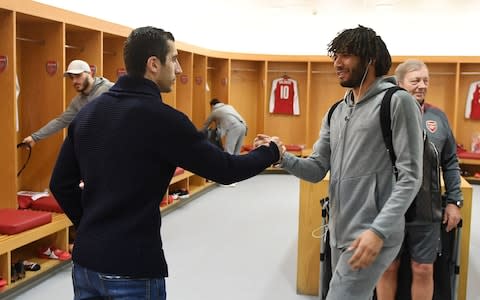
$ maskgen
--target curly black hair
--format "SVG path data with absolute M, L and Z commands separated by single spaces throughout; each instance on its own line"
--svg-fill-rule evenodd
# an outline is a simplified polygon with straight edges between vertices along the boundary
M 373 29 L 359 25 L 357 28 L 347 29 L 341 32 L 329 43 L 327 51 L 328 51 L 328 56 L 332 57 L 337 54 L 347 54 L 359 56 L 363 64 L 367 64 L 370 60 L 375 63 L 375 72 L 377 77 L 380 76 L 386 75 L 391 67 L 392 63 L 391 57 L 387 48 L 381 37 L 377 35 Z

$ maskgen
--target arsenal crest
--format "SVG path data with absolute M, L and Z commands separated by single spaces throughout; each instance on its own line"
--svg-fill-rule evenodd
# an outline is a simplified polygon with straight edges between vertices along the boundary
M 200 85 L 202 82 L 203 81 L 201 76 L 196 76 L 195 81 L 197 85 Z
M 8 64 L 8 60 L 7 56 L 1 55 L 0 58 L 0 73 L 2 73 L 6 68 Z
M 186 84 L 188 81 L 188 76 L 184 74 L 180 76 L 180 81 L 182 84 Z
M 46 71 L 48 75 L 53 76 L 57 72 L 58 66 L 56 61 L 47 61 L 46 66 Z
M 97 69 L 96 65 L 90 65 L 91 75 L 93 77 L 95 76 Z
M 221 84 L 222 86 L 226 86 L 228 81 L 229 80 L 225 77 L 221 79 Z
M 437 122 L 432 120 L 427 120 L 426 123 L 426 127 L 431 133 L 435 133 L 437 130 Z

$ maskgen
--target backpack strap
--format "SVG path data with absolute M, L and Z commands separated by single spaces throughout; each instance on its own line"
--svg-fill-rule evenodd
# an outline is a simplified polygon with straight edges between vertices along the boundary
M 380 123 L 384 142 L 387 148 L 388 153 L 389 153 L 394 173 L 396 178 L 398 177 L 398 171 L 395 165 L 396 159 L 396 155 L 394 151 L 393 146 L 391 126 L 391 118 L 390 107 L 392 95 L 399 90 L 405 90 L 397 85 L 392 87 L 388 88 L 382 100 L 380 110 Z
M 330 127 L 330 123 L 332 115 L 337 106 L 343 101 L 345 100 L 343 99 L 342 99 L 338 101 L 332 105 L 328 112 L 327 121 L 327 123 Z
M 389 153 L 394 173 L 397 179 L 398 173 L 395 164 L 396 160 L 396 156 L 393 147 L 391 127 L 391 122 L 390 105 L 392 96 L 397 90 L 405 90 L 398 86 L 393 86 L 388 88 L 382 100 L 380 110 L 380 123 L 384 142 Z M 327 119 L 327 123 L 330 127 L 331 118 L 335 109 L 345 99 L 341 99 L 335 103 L 331 106 L 328 112 Z

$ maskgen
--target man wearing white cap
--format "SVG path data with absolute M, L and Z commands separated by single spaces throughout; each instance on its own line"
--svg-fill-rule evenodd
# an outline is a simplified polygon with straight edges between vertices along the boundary
M 95 98 L 109 89 L 114 84 L 107 79 L 100 77 L 92 77 L 90 67 L 88 63 L 82 60 L 74 60 L 69 63 L 67 70 L 63 73 L 65 77 L 69 77 L 72 81 L 73 86 L 78 93 L 71 101 L 68 107 L 63 113 L 29 136 L 23 139 L 22 143 L 27 143 L 32 147 L 40 140 L 45 138 L 59 131 L 68 126 L 82 107 Z

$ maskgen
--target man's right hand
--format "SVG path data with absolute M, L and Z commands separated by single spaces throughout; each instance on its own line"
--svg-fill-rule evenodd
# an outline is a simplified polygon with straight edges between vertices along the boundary
M 270 142 L 274 142 L 276 145 L 278 149 L 279 153 L 279 161 L 274 164 L 275 165 L 279 164 L 283 161 L 283 156 L 286 150 L 286 148 L 283 143 L 280 139 L 279 137 L 275 136 L 272 137 L 264 134 L 257 134 L 256 138 L 254 140 L 254 148 L 261 147 L 259 146 L 265 145 L 263 146 L 268 146 Z
M 25 138 L 24 138 L 22 142 L 27 144 L 31 147 L 35 147 L 34 146 L 36 143 L 32 137 L 33 136 L 29 136 Z
M 254 148 L 257 148 L 263 145 L 266 146 L 268 146 L 271 140 L 271 137 L 267 135 L 263 134 L 257 134 L 254 140 L 253 145 L 254 143 Z
M 373 230 L 367 229 L 358 236 L 352 243 L 346 251 L 355 251 L 348 262 L 353 270 L 357 270 L 369 267 L 377 257 L 381 250 L 383 246 L 384 242 Z

